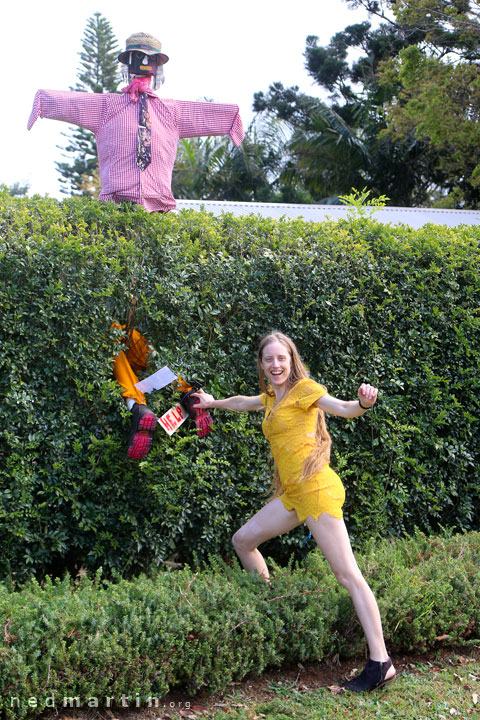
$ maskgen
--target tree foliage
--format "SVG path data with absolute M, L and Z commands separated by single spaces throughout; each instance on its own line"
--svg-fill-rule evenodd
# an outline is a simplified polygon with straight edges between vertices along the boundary
M 119 50 L 110 23 L 97 11 L 88 21 L 82 42 L 82 49 L 80 53 L 80 65 L 77 75 L 77 85 L 70 90 L 96 93 L 115 92 L 119 81 L 119 74 L 117 57 Z M 81 127 L 76 127 L 71 130 L 68 144 L 64 149 L 67 158 L 74 158 L 66 162 L 57 162 L 56 166 L 60 176 L 61 192 L 66 194 L 96 196 L 100 190 L 100 184 L 96 143 L 93 133 Z
M 22 184 L 18 181 L 11 185 L 8 189 L 10 195 L 14 197 L 18 197 L 25 196 L 30 188 L 30 186 L 28 183 Z
M 350 4 L 380 17 L 383 21 L 376 28 L 366 21 L 349 26 L 333 36 L 327 46 L 319 46 L 317 36 L 307 36 L 305 54 L 306 68 L 317 84 L 330 94 L 325 101 L 300 93 L 298 87 L 284 88 L 281 82 L 272 83 L 267 93 L 255 93 L 253 108 L 288 122 L 293 132 L 287 146 L 288 157 L 283 170 L 283 178 L 298 177 L 316 201 L 334 201 L 353 187 L 366 186 L 374 195 L 386 194 L 394 205 L 439 205 L 477 207 L 478 141 L 478 51 L 479 43 L 478 4 L 464 0 L 424 0 L 414 3 L 358 0 Z
M 371 14 L 377 16 L 407 37 L 420 33 L 424 38 L 419 47 L 433 57 L 441 58 L 449 53 L 453 53 L 463 60 L 476 61 L 480 53 L 479 45 L 480 3 L 476 0 L 347 0 L 352 7 L 363 7 Z
M 421 27 L 425 34 L 425 42 L 401 50 L 397 56 L 384 63 L 381 72 L 382 81 L 389 85 L 393 82 L 399 83 L 399 89 L 393 101 L 387 105 L 387 129 L 382 136 L 399 139 L 414 135 L 437 153 L 436 169 L 441 179 L 441 196 L 436 204 L 448 207 L 478 208 L 480 200 L 480 69 L 478 63 L 480 56 L 480 26 L 477 3 L 464 1 L 424 0 L 418 3 L 399 2 L 394 5 L 396 20 L 404 27 Z
M 299 92 L 298 87 L 286 88 L 279 82 L 273 84 L 267 93 L 256 93 L 254 101 L 254 109 L 272 114 L 288 122 L 293 130 L 288 147 L 290 161 L 284 172 L 288 178 L 298 174 L 316 201 L 337 202 L 340 194 L 349 193 L 352 187 L 367 186 L 375 195 L 386 194 L 394 205 L 422 205 L 427 200 L 432 180 L 433 153 L 429 153 L 413 133 L 406 138 L 381 137 L 380 132 L 386 127 L 384 106 L 394 95 L 397 86 L 388 87 L 379 83 L 378 70 L 380 63 L 410 43 L 417 41 L 418 37 L 405 38 L 393 29 L 382 27 L 373 30 L 368 21 L 350 26 L 333 36 L 327 47 L 318 46 L 318 37 L 308 36 L 306 43 L 305 58 L 308 72 L 320 86 L 330 93 L 329 103 Z M 353 48 L 359 57 L 353 61 L 347 60 Z

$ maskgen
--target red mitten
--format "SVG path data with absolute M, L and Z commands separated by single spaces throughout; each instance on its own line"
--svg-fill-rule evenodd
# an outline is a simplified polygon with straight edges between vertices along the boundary
M 197 433 L 200 438 L 205 436 L 209 434 L 213 425 L 213 420 L 208 410 L 204 409 L 200 409 L 196 410 L 194 406 L 194 411 L 196 414 L 196 418 L 195 420 L 197 429 Z
M 197 391 L 200 388 L 195 388 L 181 395 L 180 401 L 181 405 L 186 409 L 189 414 L 195 414 L 195 422 L 197 429 L 197 435 L 201 438 L 209 434 L 213 425 L 213 420 L 208 410 L 200 408 L 195 408 L 200 399 L 192 397 L 192 393 Z

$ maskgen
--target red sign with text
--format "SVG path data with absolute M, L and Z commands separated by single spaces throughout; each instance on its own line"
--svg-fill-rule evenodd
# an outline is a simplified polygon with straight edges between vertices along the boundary
M 158 422 L 165 431 L 171 436 L 181 425 L 185 421 L 189 415 L 183 407 L 179 404 L 178 404 L 166 412 L 162 417 L 158 418 Z

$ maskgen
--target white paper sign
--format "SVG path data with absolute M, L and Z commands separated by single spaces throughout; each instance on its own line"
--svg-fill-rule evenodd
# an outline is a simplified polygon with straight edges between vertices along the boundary
M 135 384 L 135 387 L 145 394 L 149 394 L 154 390 L 159 390 L 178 378 L 166 365 L 163 368 L 139 382 Z
M 162 417 L 158 418 L 158 422 L 165 431 L 171 436 L 183 423 L 189 416 L 189 413 L 184 409 L 182 405 L 178 404 L 166 412 Z

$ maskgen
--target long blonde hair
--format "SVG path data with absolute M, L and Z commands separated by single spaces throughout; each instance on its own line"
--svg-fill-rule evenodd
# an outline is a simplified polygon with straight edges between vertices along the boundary
M 289 337 L 280 332 L 273 332 L 263 337 L 259 344 L 257 355 L 257 363 L 259 374 L 259 384 L 262 391 L 270 396 L 274 395 L 272 388 L 266 386 L 262 364 L 263 350 L 269 343 L 280 342 L 288 349 L 291 361 L 291 371 L 287 381 L 289 390 L 301 380 L 310 376 L 308 371 L 304 364 L 294 343 Z M 305 459 L 301 476 L 298 483 L 318 473 L 330 460 L 331 439 L 326 426 L 324 411 L 317 409 L 317 419 L 315 435 L 315 446 L 309 456 Z M 277 497 L 282 491 L 278 469 L 275 464 L 273 481 L 268 493 L 274 491 L 273 497 Z

